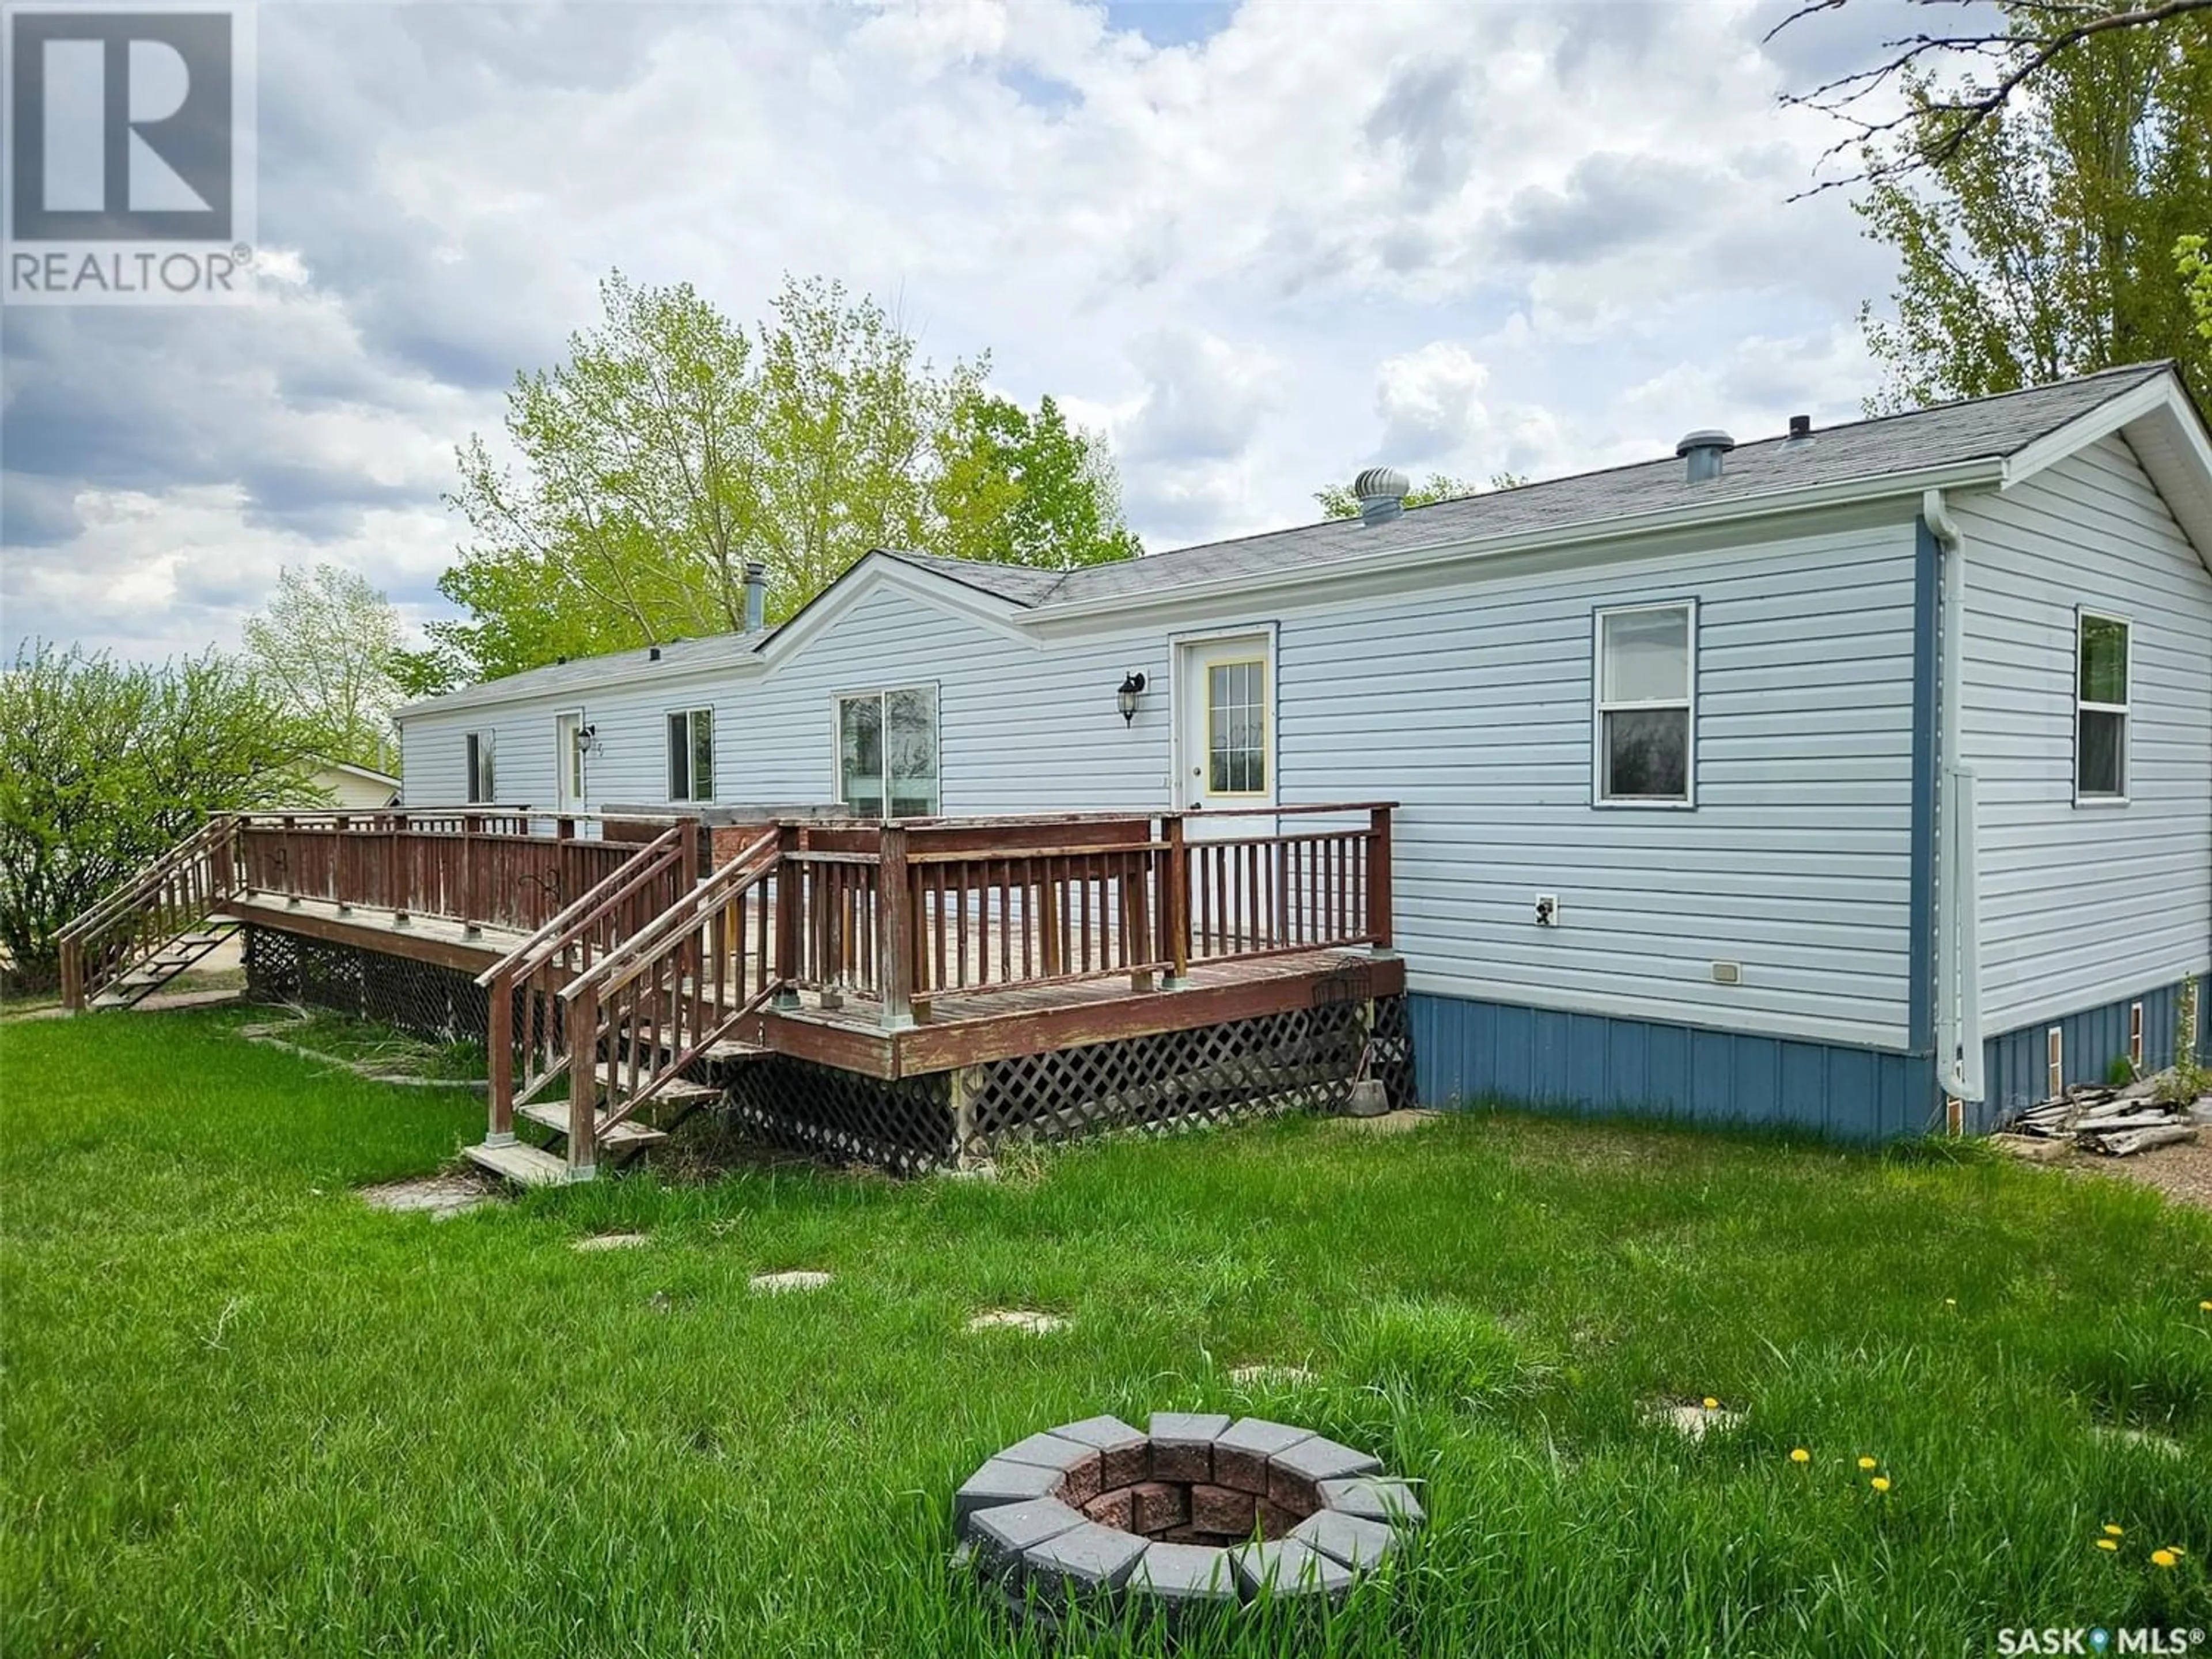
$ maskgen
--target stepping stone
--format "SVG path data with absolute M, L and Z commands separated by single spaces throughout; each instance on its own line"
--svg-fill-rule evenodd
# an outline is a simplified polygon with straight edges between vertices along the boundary
M 393 1212 L 426 1212 L 441 1221 L 495 1201 L 495 1194 L 489 1188 L 471 1176 L 442 1175 L 389 1182 L 362 1188 L 358 1195 L 371 1207 Z
M 1742 1413 L 1722 1408 L 1708 1408 L 1698 1403 L 1656 1406 L 1648 1413 L 1651 1420 L 1670 1425 L 1689 1440 L 1700 1440 L 1711 1431 L 1726 1431 L 1740 1426 L 1743 1420 Z
M 772 1295 L 808 1291 L 823 1288 L 832 1282 L 833 1275 L 826 1272 L 806 1270 L 793 1270 L 754 1275 L 749 1281 L 749 1288 L 756 1293 Z
M 997 1329 L 1012 1329 L 1033 1335 L 1044 1335 L 1066 1328 L 1067 1322 L 1064 1318 L 1039 1311 L 1019 1310 L 994 1310 L 975 1316 L 968 1322 L 966 1329 L 972 1334 Z
M 648 1241 L 647 1235 L 640 1233 L 611 1233 L 582 1237 L 571 1242 L 572 1249 L 580 1252 L 595 1252 L 637 1249 L 645 1246 Z
M 2100 1440 L 2152 1451 L 2168 1458 L 2179 1459 L 2185 1456 L 2185 1449 L 2179 1443 L 2167 1437 L 2142 1430 L 2124 1426 L 2095 1425 L 2091 1431 Z
M 1233 1383 L 1243 1388 L 1290 1388 L 1315 1381 L 1314 1372 L 1301 1366 L 1259 1362 L 1232 1368 L 1229 1374 Z

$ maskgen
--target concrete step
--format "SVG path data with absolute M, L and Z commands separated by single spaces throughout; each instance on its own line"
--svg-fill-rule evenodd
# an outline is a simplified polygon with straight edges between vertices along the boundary
M 473 1164 L 519 1185 L 536 1187 L 566 1184 L 571 1177 L 565 1160 L 540 1148 L 519 1142 L 503 1145 L 482 1144 L 465 1148 L 465 1156 Z
M 607 1129 L 602 1118 L 598 1139 L 600 1146 L 612 1150 L 640 1147 L 666 1139 L 665 1132 L 629 1118 Z M 535 1103 L 517 1108 L 517 1115 L 563 1135 L 568 1132 L 568 1111 L 566 1101 Z

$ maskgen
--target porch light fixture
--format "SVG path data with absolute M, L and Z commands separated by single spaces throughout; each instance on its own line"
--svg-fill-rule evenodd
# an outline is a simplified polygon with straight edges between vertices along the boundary
M 588 757 L 595 755 L 599 751 L 599 744 L 595 726 L 585 726 L 575 734 L 575 741 L 580 752 Z
M 1132 723 L 1139 705 L 1139 696 L 1146 688 L 1146 676 L 1139 672 L 1127 672 L 1117 690 L 1117 707 L 1125 721 L 1125 726 Z

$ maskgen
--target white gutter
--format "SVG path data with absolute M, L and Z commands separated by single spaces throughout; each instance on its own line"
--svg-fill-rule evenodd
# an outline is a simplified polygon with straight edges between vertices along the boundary
M 1923 492 L 1921 514 L 1941 550 L 1941 681 L 1936 760 L 1939 781 L 1934 969 L 1936 1004 L 1936 1060 L 1940 1081 L 1947 1095 L 1963 1102 L 1980 1102 L 1985 1094 L 1979 1001 L 1976 774 L 1960 759 L 1964 674 L 1965 563 L 1962 532 L 1950 514 L 1941 487 Z

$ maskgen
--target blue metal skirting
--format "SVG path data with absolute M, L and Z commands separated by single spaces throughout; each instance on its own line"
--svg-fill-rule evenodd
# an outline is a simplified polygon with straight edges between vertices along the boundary
M 1978 1127 L 1990 1127 L 2010 1113 L 2048 1097 L 2047 1032 L 2054 1024 L 2063 1031 L 2063 1074 L 2065 1085 L 2103 1082 L 2113 1059 L 2129 1054 L 2130 1006 L 2139 1001 L 2143 1008 L 2144 1064 L 2148 1071 L 2162 1070 L 2175 1061 L 2177 986 L 2169 982 L 2091 1009 L 2044 1019 L 1984 1041 L 1985 1096 Z M 2212 975 L 2198 985 L 2198 1055 L 2212 1061 Z
M 1850 1140 L 1880 1140 L 1942 1128 L 1942 1110 L 1929 1056 L 1414 993 L 1408 996 L 1419 1097 L 1433 1105 L 1497 1102 L 1587 1112 L 1649 1114 L 1719 1123 L 1789 1125 Z

